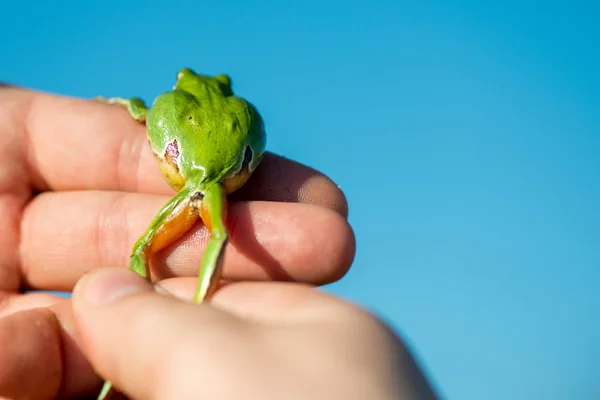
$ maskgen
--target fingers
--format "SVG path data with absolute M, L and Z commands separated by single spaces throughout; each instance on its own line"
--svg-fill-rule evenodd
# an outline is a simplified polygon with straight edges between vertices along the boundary
M 256 200 L 315 204 L 334 210 L 344 217 L 348 217 L 348 207 L 346 199 L 342 191 L 327 177 L 311 168 L 271 153 L 266 153 L 261 163 L 250 179 L 249 182 L 231 196 L 232 200 Z
M 98 372 L 132 398 L 240 398 L 287 398 L 291 392 L 297 398 L 435 398 L 424 384 L 418 388 L 419 373 L 395 336 L 371 315 L 341 301 L 307 288 L 290 284 L 243 283 L 226 286 L 217 292 L 210 304 L 199 305 L 156 294 L 149 283 L 129 271 L 113 268 L 94 271 L 79 282 L 73 293 L 74 314 L 83 349 Z
M 154 294 L 149 284 L 129 271 L 109 269 L 95 271 L 78 283 L 73 296 L 74 311 L 83 349 L 99 373 L 132 398 L 193 398 L 199 396 L 209 398 L 231 398 L 222 396 L 232 390 L 232 386 L 243 387 L 244 383 L 238 376 L 250 379 L 260 367 L 247 362 L 260 359 L 260 342 L 249 346 L 253 339 L 252 325 L 211 307 L 177 301 L 171 297 Z M 234 377 L 237 385 L 227 385 L 223 378 L 228 376 Z M 177 383 L 177 393 L 173 393 L 173 383 Z M 199 387 L 203 387 L 202 393 L 194 392 Z M 175 347 L 171 339 L 177 341 Z
M 73 397 L 81 398 L 86 395 L 96 398 L 101 384 L 101 379 L 94 370 L 81 348 L 80 337 L 73 315 L 72 299 L 64 299 L 49 308 L 54 314 L 59 323 L 60 329 L 60 343 L 62 351 L 62 357 L 61 361 L 62 369 L 62 376 L 58 398 Z M 31 367 L 31 374 L 38 374 L 37 369 L 45 367 L 42 363 Z
M 238 317 L 260 323 L 279 326 L 294 325 L 307 321 L 307 316 L 311 324 L 330 323 L 334 320 L 342 320 L 344 314 L 360 312 L 362 316 L 365 313 L 333 296 L 312 286 L 286 282 L 238 282 L 224 284 L 211 299 L 211 305 Z M 182 300 L 189 301 L 193 298 L 196 287 L 196 278 L 179 277 L 162 280 L 156 284 L 158 290 L 166 292 Z
M 30 194 L 26 163 L 23 159 L 24 151 L 23 137 L 18 130 L 17 126 L 23 124 L 24 114 L 19 102 L 12 99 L 10 94 L 14 89 L 0 89 L 0 99 L 7 99 L 0 103 L 0 290 L 17 290 L 19 286 L 19 271 L 16 267 L 18 259 L 15 250 L 18 246 L 19 237 L 18 233 L 21 213 L 23 207 Z
M 146 138 L 144 125 L 132 120 L 125 110 L 84 100 L 25 91 L 12 90 L 20 94 L 22 107 L 26 107 L 23 132 L 27 132 L 30 167 L 34 182 L 39 190 L 83 190 L 87 189 L 137 191 L 148 193 L 172 195 L 172 191 L 162 179 Z M 333 182 L 315 170 L 292 161 L 267 153 L 256 174 L 238 197 L 258 200 L 302 202 L 318 204 L 335 210 L 346 216 L 347 204 L 343 194 Z M 14 98 L 0 94 L 0 104 Z
M 44 399 L 76 396 L 80 398 L 86 394 L 95 394 L 99 388 L 100 380 L 79 348 L 76 329 L 73 323 L 71 300 L 61 299 L 49 307 L 32 308 L 0 317 L 0 381 L 0 399 Z M 29 295 L 21 295 L 21 305 L 26 305 Z M 34 303 L 28 303 L 28 306 L 34 307 Z
M 136 194 L 135 193 L 87 192 L 48 193 L 38 196 L 28 207 L 23 216 L 20 255 L 24 281 L 28 288 L 69 291 L 82 274 L 91 269 L 109 265 L 127 266 L 132 245 L 145 230 L 159 208 L 167 201 L 168 197 Z M 254 202 L 240 202 L 231 204 L 228 221 L 231 239 L 226 251 L 224 277 L 229 280 L 250 279 L 290 280 L 319 284 L 333 281 L 346 274 L 354 255 L 354 236 L 346 220 L 337 213 L 324 208 L 305 204 Z M 155 280 L 176 276 L 196 276 L 209 233 L 200 223 L 181 239 L 156 255 L 151 263 L 151 272 Z
M 0 382 L 0 398 L 17 399 L 43 399 L 54 398 L 59 389 L 62 376 L 60 336 L 60 331 L 58 323 L 53 313 L 46 309 L 35 309 L 17 313 L 5 318 L 0 318 Z

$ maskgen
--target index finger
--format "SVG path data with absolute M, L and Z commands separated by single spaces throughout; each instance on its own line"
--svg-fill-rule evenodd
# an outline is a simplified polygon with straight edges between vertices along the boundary
M 85 100 L 35 92 L 16 88 L 5 87 L 0 89 L 0 103 L 18 98 L 24 108 L 22 115 L 23 136 L 27 138 L 27 149 L 30 172 L 37 190 L 99 190 L 135 191 L 157 194 L 172 194 L 173 190 L 162 179 L 146 137 L 144 125 L 131 119 L 125 110 Z M 329 178 L 311 168 L 268 152 L 251 180 L 235 197 L 248 200 L 285 201 L 317 204 L 333 209 L 346 216 L 347 204 L 343 193 Z

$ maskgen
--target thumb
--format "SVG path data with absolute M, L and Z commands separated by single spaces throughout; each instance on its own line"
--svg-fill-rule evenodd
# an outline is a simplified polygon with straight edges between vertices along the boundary
M 182 397 L 223 378 L 221 372 L 214 368 L 214 362 L 239 344 L 241 332 L 247 331 L 247 324 L 238 318 L 208 306 L 189 303 L 155 292 L 151 284 L 133 272 L 120 268 L 101 268 L 80 279 L 73 292 L 73 310 L 83 349 L 94 368 L 103 378 L 111 381 L 121 391 L 134 398 L 167 398 L 172 395 L 175 387 Z

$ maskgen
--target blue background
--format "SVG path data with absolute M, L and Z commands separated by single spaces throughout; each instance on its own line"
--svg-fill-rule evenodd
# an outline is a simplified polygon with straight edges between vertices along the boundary
M 152 97 L 172 85 L 175 72 L 185 65 L 206 73 L 231 73 L 236 91 L 251 99 L 261 110 L 268 126 L 270 150 L 313 166 L 331 176 L 347 194 L 358 246 L 354 267 L 343 280 L 328 287 L 330 291 L 364 305 L 388 320 L 407 339 L 441 396 L 456 399 L 600 399 L 600 293 L 600 27 L 600 13 L 591 2 L 508 1 L 491 3 L 478 1 L 260 2 L 182 2 L 168 6 L 166 1 L 126 2 L 22 2 L 4 0 L 0 6 L 0 80 L 43 90 L 90 98 L 98 94 Z

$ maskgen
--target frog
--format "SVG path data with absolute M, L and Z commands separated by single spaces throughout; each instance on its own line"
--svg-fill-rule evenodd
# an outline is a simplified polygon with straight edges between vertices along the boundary
M 173 243 L 188 232 L 200 219 L 211 235 L 200 264 L 193 302 L 200 303 L 209 299 L 217 289 L 224 263 L 225 249 L 229 241 L 229 232 L 227 226 L 228 202 L 226 197 L 243 186 L 259 165 L 265 152 L 266 138 L 264 123 L 261 115 L 253 104 L 233 93 L 231 77 L 225 73 L 214 76 L 197 73 L 190 68 L 183 68 L 177 74 L 176 81 L 172 89 L 157 96 L 149 108 L 140 97 L 126 98 L 112 98 L 96 97 L 94 101 L 126 109 L 133 119 L 146 125 L 146 135 L 162 177 L 176 193 L 158 212 L 143 235 L 133 245 L 128 268 L 150 281 L 149 261 L 151 256 Z M 115 395 L 116 389 L 106 380 L 98 399 L 104 400 Z

